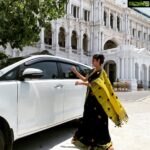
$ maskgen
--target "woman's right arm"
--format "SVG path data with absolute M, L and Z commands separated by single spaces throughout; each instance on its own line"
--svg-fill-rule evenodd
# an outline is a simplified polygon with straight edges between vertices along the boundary
M 87 76 L 85 77 L 78 72 L 75 66 L 74 65 L 71 69 L 72 72 L 80 79 L 85 82 L 88 81 L 88 77 Z

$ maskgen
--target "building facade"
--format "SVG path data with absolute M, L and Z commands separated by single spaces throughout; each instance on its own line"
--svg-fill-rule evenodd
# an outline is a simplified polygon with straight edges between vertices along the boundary
M 7 54 L 13 57 L 23 56 L 40 51 L 46 50 L 51 54 L 79 61 L 85 64 L 91 65 L 91 61 L 92 55 L 96 53 L 100 53 L 104 54 L 106 58 L 105 62 L 104 67 L 108 74 L 112 83 L 118 79 L 122 81 L 126 81 L 131 83 L 131 89 L 137 89 L 137 83 L 143 83 L 144 87 L 146 88 L 150 86 L 150 18 L 134 10 L 122 5 L 117 4 L 114 0 L 70 0 L 66 8 L 67 14 L 63 18 L 50 22 L 49 28 L 44 29 L 43 27 L 40 36 L 40 40 L 35 47 L 25 47 L 21 53 L 19 50 L 13 50 L 8 47 L 5 51 Z M 1 48 L 2 52 L 4 50 Z

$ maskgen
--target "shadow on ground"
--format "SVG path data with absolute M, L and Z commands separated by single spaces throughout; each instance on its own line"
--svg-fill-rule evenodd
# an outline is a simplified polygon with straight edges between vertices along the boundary
M 42 132 L 37 133 L 15 141 L 13 150 L 49 150 L 56 145 L 57 145 L 68 139 L 72 137 L 77 127 L 79 122 L 77 121 L 72 121 L 67 123 L 66 123 L 52 128 L 48 130 L 46 130 Z

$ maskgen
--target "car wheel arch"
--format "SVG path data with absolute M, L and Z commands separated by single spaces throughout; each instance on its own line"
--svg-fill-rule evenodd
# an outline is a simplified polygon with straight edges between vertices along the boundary
M 0 116 L 0 129 L 4 135 L 6 147 L 7 147 L 6 150 L 8 149 L 12 149 L 12 146 L 14 139 L 13 129 L 11 129 L 7 121 L 6 122 L 6 118 L 5 120 L 4 118 Z

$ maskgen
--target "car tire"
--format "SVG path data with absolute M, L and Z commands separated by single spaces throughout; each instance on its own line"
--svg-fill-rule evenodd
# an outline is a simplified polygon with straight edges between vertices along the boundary
M 0 131 L 0 150 L 4 150 L 5 144 L 4 136 L 1 130 Z

